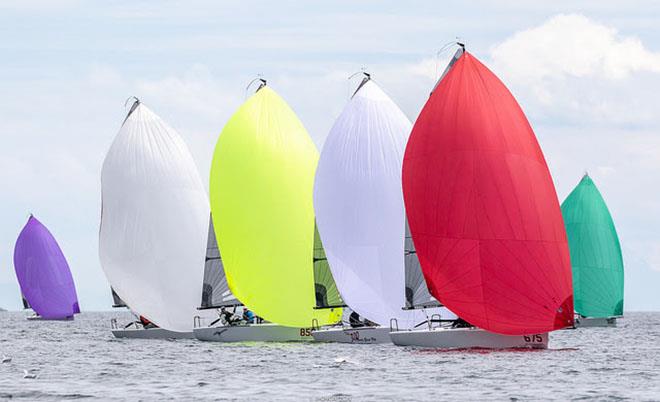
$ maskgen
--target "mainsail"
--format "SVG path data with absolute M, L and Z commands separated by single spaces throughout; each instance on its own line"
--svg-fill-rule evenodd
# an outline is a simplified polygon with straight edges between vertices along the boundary
M 14 265 L 23 298 L 24 308 L 32 308 L 37 314 L 46 319 L 59 319 L 69 317 L 80 312 L 75 286 L 68 264 L 59 246 L 53 236 L 43 224 L 31 215 L 16 241 L 14 252 Z
M 206 241 L 207 222 L 209 211 L 207 197 L 193 160 L 184 142 L 175 131 L 143 104 L 136 100 L 121 127 L 104 161 L 102 172 L 102 204 L 99 253 L 102 267 L 111 285 L 131 309 L 162 328 L 177 331 L 189 331 L 201 296 L 200 285 L 203 276 L 202 263 Z
M 399 326 L 409 328 L 426 318 L 425 312 L 401 309 L 405 304 L 405 215 L 401 183 L 401 168 L 404 149 L 411 127 L 410 121 L 392 100 L 367 75 L 334 124 L 323 147 L 316 175 L 314 194 L 314 204 L 319 230 L 332 273 L 342 297 L 348 306 L 360 315 L 380 325 L 389 325 L 391 318 L 397 318 Z
M 314 278 L 315 286 L 316 308 L 329 308 L 346 307 L 338 290 L 331 271 L 322 243 L 321 238 L 319 234 L 317 225 L 315 224 L 313 259 Z
M 212 217 L 210 216 L 205 263 L 204 268 L 204 278 L 202 288 L 202 297 L 199 309 L 207 309 L 218 308 L 226 306 L 238 306 L 242 304 L 232 293 L 227 282 L 221 257 L 216 238 Z
M 429 292 L 414 245 L 407 220 L 406 219 L 405 233 L 405 309 L 414 309 L 434 307 L 440 307 L 441 305 Z
M 29 303 L 26 299 L 25 297 L 21 292 L 21 297 L 22 301 L 23 309 L 31 309 L 31 307 Z
M 524 113 L 503 83 L 470 53 L 464 52 L 440 82 L 421 112 L 412 130 L 403 161 L 403 186 L 406 211 L 419 258 L 431 295 L 463 319 L 486 330 L 511 335 L 545 332 L 569 326 L 573 324 L 573 303 L 568 245 L 555 189 L 543 155 Z
M 591 178 L 586 173 L 581 181 L 565 200 L 561 207 L 568 238 L 573 276 L 573 286 L 576 312 L 584 316 L 593 317 L 602 317 L 619 316 L 623 314 L 624 271 L 621 249 L 614 223 L 604 200 Z
M 111 292 L 113 300 L 113 303 L 112 307 L 115 308 L 119 308 L 128 307 L 124 301 L 121 298 L 115 291 L 111 286 Z
M 268 321 L 287 326 L 309 326 L 315 319 L 320 326 L 341 320 L 342 309 L 316 309 L 315 288 L 312 256 L 314 244 L 314 215 L 312 201 L 313 180 L 319 153 L 300 121 L 283 99 L 267 86 L 263 86 L 230 117 L 219 137 L 214 154 L 210 178 L 211 207 L 217 237 L 229 286 L 233 294 L 256 314 Z

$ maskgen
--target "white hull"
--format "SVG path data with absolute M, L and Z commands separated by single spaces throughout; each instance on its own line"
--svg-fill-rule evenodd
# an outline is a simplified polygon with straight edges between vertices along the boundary
M 195 338 L 203 341 L 226 342 L 288 342 L 313 341 L 310 329 L 306 328 L 288 327 L 270 323 L 262 324 L 227 326 L 196 328 L 193 330 Z
M 368 327 L 352 328 L 330 327 L 328 328 L 324 328 L 312 330 L 312 335 L 315 341 L 358 344 L 372 344 L 391 343 L 390 333 L 390 329 L 386 327 Z
M 75 317 L 71 316 L 62 318 L 49 319 L 46 319 L 40 316 L 36 315 L 32 315 L 25 318 L 29 321 L 73 321 Z
M 113 335 L 117 338 L 148 339 L 194 339 L 194 336 L 192 332 L 177 332 L 168 330 L 161 328 L 155 328 L 145 329 L 139 328 L 141 329 L 113 329 L 112 331 Z
M 516 336 L 504 335 L 498 334 L 475 328 L 439 328 L 430 330 L 426 329 L 424 330 L 396 331 L 390 333 L 392 341 L 395 345 L 404 346 L 414 346 L 426 348 L 451 349 L 476 348 L 497 349 L 525 348 L 546 349 L 548 345 L 548 334 L 522 335 Z
M 617 318 L 615 317 L 591 318 L 585 317 L 575 317 L 575 327 L 579 328 L 588 327 L 617 327 Z

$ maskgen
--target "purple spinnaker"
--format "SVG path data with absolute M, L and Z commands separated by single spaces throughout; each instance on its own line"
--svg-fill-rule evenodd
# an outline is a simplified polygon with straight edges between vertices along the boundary
M 23 295 L 37 314 L 46 319 L 60 319 L 72 316 L 80 312 L 74 282 L 67 262 L 60 248 L 55 239 L 45 226 L 31 215 L 17 239 L 14 251 L 14 265 L 16 273 Z

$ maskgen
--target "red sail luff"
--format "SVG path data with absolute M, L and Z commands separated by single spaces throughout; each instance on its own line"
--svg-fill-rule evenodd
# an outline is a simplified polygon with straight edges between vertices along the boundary
M 472 55 L 466 52 L 455 64 L 433 92 L 416 121 L 405 152 L 403 167 L 403 185 L 406 210 L 415 245 L 431 294 L 458 315 L 476 326 L 494 332 L 514 335 L 544 332 L 571 326 L 573 322 L 573 301 L 569 252 L 559 203 L 548 168 L 533 131 L 517 102 L 502 82 Z

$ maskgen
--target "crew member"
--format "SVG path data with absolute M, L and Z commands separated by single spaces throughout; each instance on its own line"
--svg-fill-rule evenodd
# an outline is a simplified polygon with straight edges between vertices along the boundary
M 465 320 L 459 317 L 452 323 L 452 328 L 470 328 L 474 326 Z
M 227 325 L 233 325 L 240 320 L 236 317 L 234 317 L 234 314 L 226 309 L 225 307 L 222 307 L 220 313 L 221 318 L 224 319 L 224 320 Z
M 354 311 L 350 314 L 349 319 L 349 323 L 351 327 L 352 328 L 356 328 L 363 327 L 364 323 L 360 320 L 360 315 L 356 312 Z
M 142 325 L 144 329 L 157 328 L 157 326 L 145 317 L 141 315 L 139 316 L 139 320 Z
M 255 320 L 255 316 L 253 312 L 251 311 L 246 307 L 245 307 L 243 311 L 243 319 L 246 323 L 251 324 L 253 324 Z

